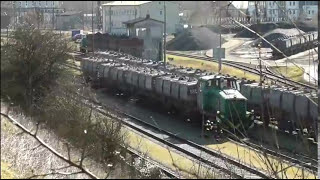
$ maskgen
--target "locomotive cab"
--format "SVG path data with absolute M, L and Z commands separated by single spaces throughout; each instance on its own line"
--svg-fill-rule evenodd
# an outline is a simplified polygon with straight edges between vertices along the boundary
M 221 76 L 217 75 L 211 75 L 209 76 L 204 76 L 199 79 L 199 86 L 198 101 L 197 99 L 199 109 L 201 109 L 203 114 L 210 117 L 215 119 L 218 123 L 226 128 L 230 129 L 242 129 L 247 130 L 253 122 L 253 112 L 247 112 L 247 100 L 238 90 L 238 86 L 237 82 L 234 78 Z

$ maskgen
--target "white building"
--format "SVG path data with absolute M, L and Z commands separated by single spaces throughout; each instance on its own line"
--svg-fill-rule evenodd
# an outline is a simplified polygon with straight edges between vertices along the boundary
M 299 6 L 299 1 L 284 1 L 287 3 L 285 4 L 287 15 L 290 19 L 295 21 L 298 20 L 300 11 Z
M 17 21 L 16 19 L 17 22 L 28 13 L 33 11 L 39 10 L 43 16 L 43 22 L 45 27 L 51 27 L 52 21 L 56 19 L 55 17 L 56 15 L 64 12 L 64 10 L 62 7 L 61 9 L 62 3 L 61 1 L 14 1 L 15 10 Z
M 103 29 L 103 33 L 118 34 L 126 34 L 126 26 L 122 23 L 124 22 L 138 18 L 145 18 L 148 13 L 150 18 L 161 21 L 164 21 L 164 1 L 116 1 L 108 3 L 102 5 Z M 166 1 L 166 25 L 167 33 L 170 34 L 175 32 L 180 20 L 179 17 L 179 8 L 178 4 L 172 2 Z
M 263 20 L 265 21 L 270 21 L 275 22 L 285 20 L 289 17 L 291 20 L 295 21 L 299 20 L 303 21 L 307 18 L 312 18 L 316 16 L 318 12 L 318 1 L 252 1 L 248 1 L 248 11 L 251 17 L 256 17 L 255 13 L 256 9 L 255 4 L 256 2 L 258 3 L 258 7 L 261 11 L 265 11 L 265 14 L 261 16 L 267 19 Z M 262 5 L 261 2 L 265 2 Z
M 300 7 L 303 11 L 302 16 L 306 16 L 308 18 L 312 18 L 316 16 L 318 16 L 318 1 L 300 1 Z
M 151 18 L 147 15 L 145 18 L 139 18 L 125 22 L 124 23 L 127 27 L 129 37 L 133 37 L 138 38 L 143 40 L 143 47 L 142 58 L 147 59 L 149 59 L 159 61 L 162 59 L 161 54 L 162 56 L 162 51 L 163 47 L 162 43 L 163 39 L 162 36 L 164 28 L 164 23 L 163 21 L 159 21 Z
M 61 6 L 61 2 L 59 1 L 15 1 L 16 8 L 23 8 L 21 9 L 30 8 L 38 7 L 43 8 L 60 8 Z
M 257 3 L 258 12 L 260 16 L 260 18 L 265 18 L 266 16 L 266 11 L 265 13 L 266 7 L 266 2 L 264 1 L 248 1 L 248 5 L 247 9 L 249 14 L 247 15 L 250 15 L 254 20 L 256 17 L 256 4 L 254 3 Z
M 266 15 L 267 21 L 277 22 L 280 21 L 284 20 L 286 16 L 286 2 L 289 2 L 287 1 L 266 1 Z

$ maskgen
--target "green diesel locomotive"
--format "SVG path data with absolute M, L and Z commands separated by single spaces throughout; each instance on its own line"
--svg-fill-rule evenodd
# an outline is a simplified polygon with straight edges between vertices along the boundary
M 238 91 L 239 85 L 235 78 L 220 76 L 212 75 L 204 76 L 199 78 L 198 85 L 198 107 L 202 113 L 208 118 L 216 122 L 224 129 L 232 130 L 233 133 L 237 131 L 243 132 L 249 129 L 253 124 L 254 113 L 252 109 L 251 113 L 247 111 L 247 99 Z

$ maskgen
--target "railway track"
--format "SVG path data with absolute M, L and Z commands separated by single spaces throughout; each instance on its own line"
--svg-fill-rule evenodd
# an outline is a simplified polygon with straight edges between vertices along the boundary
M 142 159 L 146 162 L 148 162 L 154 165 L 159 169 L 160 169 L 163 174 L 172 179 L 175 179 L 184 178 L 182 177 L 175 172 L 166 167 L 165 167 L 157 162 L 154 161 L 149 159 L 150 158 L 147 158 L 137 151 L 129 147 L 126 147 L 126 150 L 131 156 Z
M 308 162 L 308 163 L 302 161 L 294 158 L 266 148 L 260 146 L 251 142 L 240 142 L 234 139 L 231 139 L 247 146 L 248 146 L 254 150 L 258 150 L 264 152 L 273 156 L 274 157 L 280 158 L 287 161 L 298 165 L 302 167 L 304 167 L 315 172 L 317 171 L 317 167 L 313 165 L 309 162 L 314 160 L 310 158 L 304 158 L 304 160 L 308 159 Z M 117 111 L 119 113 L 134 121 L 139 124 L 143 123 L 142 124 L 142 125 L 152 129 L 157 130 L 169 137 L 173 137 L 177 139 L 183 143 L 189 144 L 191 147 L 199 149 L 204 152 L 208 153 L 208 154 L 213 156 L 217 156 L 223 159 L 228 159 L 228 157 L 218 155 L 215 153 L 212 154 L 212 150 L 207 149 L 194 143 L 176 136 L 169 132 L 166 132 L 162 130 L 157 129 L 157 127 L 156 127 L 130 115 Z M 234 164 L 233 165 L 238 163 L 237 161 L 233 159 L 234 160 L 228 163 Z M 96 105 L 103 107 L 106 107 L 102 105 L 101 104 L 101 103 L 95 102 Z M 131 127 L 131 128 L 136 130 L 140 132 L 141 131 L 136 129 Z M 249 168 L 244 166 L 245 170 L 246 169 Z M 184 154 L 188 154 L 187 153 L 183 151 Z M 162 143 L 166 144 L 166 141 Z M 172 144 L 168 146 L 172 147 Z M 254 172 L 257 169 L 253 170 Z M 197 158 L 195 157 L 195 159 L 199 159 Z M 315 164 L 315 162 L 311 163 Z M 157 139 L 160 141 L 162 140 Z M 190 157 L 194 157 L 194 154 L 193 156 Z M 251 172 L 252 170 L 250 171 L 247 172 Z M 239 166 L 243 166 L 243 164 L 242 165 Z M 156 139 L 158 138 L 153 138 Z
M 148 137 L 169 147 L 173 149 L 179 153 L 189 157 L 204 164 L 209 168 L 212 167 L 217 169 L 235 178 L 257 178 L 259 179 L 272 178 L 271 176 L 260 170 L 254 167 L 250 167 L 247 165 L 237 160 L 227 156 L 217 151 L 211 150 L 185 139 L 179 137 L 167 131 L 163 130 L 140 119 L 123 112 L 119 110 L 113 108 L 109 108 L 99 102 L 94 101 L 82 96 L 80 97 L 86 100 L 86 105 L 94 108 L 98 112 L 106 116 L 119 121 L 124 125 Z M 165 139 L 159 137 L 159 134 L 162 134 Z M 146 129 L 140 127 L 142 124 Z M 173 141 L 177 143 L 169 142 Z
M 271 70 L 267 68 L 267 71 L 264 71 L 263 73 L 267 79 L 287 85 L 294 88 L 303 88 L 309 90 L 317 90 L 317 87 L 299 82 L 294 81 L 281 76 L 274 73 L 270 71 Z M 244 71 L 252 73 L 258 75 L 260 75 L 260 71 L 257 69 L 249 66 L 242 63 L 235 62 L 226 60 L 223 60 L 222 64 L 226 65 L 243 70 Z M 218 62 L 218 61 L 212 58 L 208 57 L 203 57 L 194 55 L 190 55 L 186 54 L 173 52 L 171 51 L 167 51 L 167 54 L 171 55 L 175 55 L 184 57 L 200 59 L 201 60 Z
M 213 162 L 217 163 L 219 161 L 209 161 L 199 157 L 195 154 L 189 152 L 182 148 L 177 146 L 162 139 L 153 135 L 148 132 L 147 133 L 143 130 L 136 126 L 136 123 L 158 132 L 163 134 L 169 139 L 174 140 L 180 144 L 186 144 L 205 153 L 206 153 L 210 156 L 218 157 L 218 159 L 231 163 L 227 166 L 233 165 L 231 166 L 236 166 L 241 169 L 245 169 L 249 174 L 243 176 L 233 173 L 233 176 L 240 178 L 253 178 L 252 174 L 254 174 L 256 178 L 271 178 L 261 171 L 256 169 L 252 167 L 249 167 L 241 163 L 234 159 L 232 159 L 212 150 L 193 143 L 189 141 L 176 136 L 169 132 L 159 129 L 156 127 L 128 114 L 113 109 L 110 111 L 116 111 L 122 115 L 120 116 L 124 116 L 124 119 L 129 118 L 131 123 L 127 120 L 124 121 L 120 119 L 125 125 L 141 133 L 146 134 L 150 137 L 164 144 L 185 154 L 195 159 L 199 159 L 202 162 L 209 165 L 224 171 L 226 173 L 230 173 L 228 169 L 221 169 L 221 167 L 217 167 L 217 165 L 212 163 Z M 301 165 L 310 169 L 312 169 L 312 171 L 316 171 L 317 168 L 290 157 L 287 157 L 283 155 L 279 155 L 275 151 L 273 155 L 270 150 L 266 152 L 277 157 L 280 157 L 291 162 Z M 99 107 L 103 107 L 109 109 L 110 109 L 98 102 L 91 102 Z M 99 111 L 101 112 L 101 108 Z
M 142 120 L 120 111 L 115 109 L 111 109 L 105 106 L 98 102 L 90 102 L 96 107 L 100 107 L 97 111 L 103 114 L 109 116 L 111 115 L 106 113 L 101 109 L 108 109 L 108 112 L 112 111 L 116 111 L 117 116 L 111 114 L 112 118 L 115 118 L 121 121 L 124 125 L 129 127 L 137 131 L 178 151 L 184 154 L 200 161 L 208 165 L 221 170 L 229 175 L 231 171 L 227 168 L 222 168 L 223 164 L 228 163 L 227 167 L 233 167 L 229 169 L 238 168 L 241 173 L 233 172 L 232 173 L 233 176 L 239 178 L 273 178 L 269 175 L 266 175 L 266 173 L 253 167 L 250 167 L 242 163 L 235 159 L 233 159 L 213 150 L 204 147 L 187 140 L 179 137 L 171 133 L 158 128 L 151 124 L 147 123 Z M 259 150 L 267 153 L 271 155 L 306 168 L 314 172 L 317 172 L 317 167 L 285 155 L 280 154 L 271 150 L 265 149 L 257 145 L 248 143 L 244 143 L 254 150 Z M 168 139 L 173 140 L 179 144 L 184 144 L 184 147 L 178 146 L 156 136 L 151 133 L 141 129 L 139 125 L 141 125 L 147 128 L 162 134 Z M 195 153 L 195 150 L 201 151 L 206 154 L 204 159 L 200 157 Z M 211 156 L 216 158 L 216 160 L 207 161 L 206 159 Z M 184 149 L 190 149 L 194 149 L 190 151 L 190 152 Z M 244 169 L 247 173 L 242 173 Z M 215 164 L 211 163 L 215 161 Z M 185 146 L 190 146 L 189 148 Z

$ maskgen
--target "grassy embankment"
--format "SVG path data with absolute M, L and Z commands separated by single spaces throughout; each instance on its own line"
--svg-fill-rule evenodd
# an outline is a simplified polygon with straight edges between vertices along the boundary
M 270 67 L 270 68 L 274 73 L 278 74 L 280 73 L 286 77 L 290 79 L 296 81 L 301 82 L 305 81 L 303 79 L 303 74 L 304 74 L 303 70 L 295 66 L 289 66 L 288 68 L 284 67 Z

